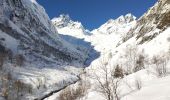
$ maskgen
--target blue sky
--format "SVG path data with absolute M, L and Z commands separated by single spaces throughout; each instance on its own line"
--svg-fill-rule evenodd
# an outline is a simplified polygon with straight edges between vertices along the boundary
M 60 15 L 61 14 L 69 14 L 70 16 L 73 20 L 82 22 L 85 28 L 91 30 L 98 27 L 103 24 L 108 20 L 112 18 L 114 19 L 120 16 L 120 15 L 124 15 L 128 13 L 131 13 L 137 17 L 139 17 L 144 13 L 148 10 L 147 9 L 154 5 L 157 0 L 37 0 L 46 10 L 50 18 L 56 17 Z

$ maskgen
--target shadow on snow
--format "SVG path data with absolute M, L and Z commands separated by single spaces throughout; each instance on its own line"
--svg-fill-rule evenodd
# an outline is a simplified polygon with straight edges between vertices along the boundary
M 88 42 L 83 39 L 81 39 L 68 35 L 67 35 L 60 34 L 58 35 L 66 41 L 76 46 L 77 50 L 79 50 L 79 51 L 84 53 L 87 52 L 88 52 L 88 57 L 84 63 L 85 67 L 87 67 L 96 59 L 100 56 L 100 52 L 99 52 L 94 49 L 94 45 L 93 47 L 90 42 Z

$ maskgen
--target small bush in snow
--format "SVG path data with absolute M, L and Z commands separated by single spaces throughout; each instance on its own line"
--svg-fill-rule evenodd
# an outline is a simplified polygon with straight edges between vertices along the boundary
M 160 57 L 154 56 L 153 58 L 153 62 L 156 66 L 155 70 L 156 70 L 157 75 L 160 77 L 165 76 L 167 73 L 167 62 L 168 58 L 164 57 Z
M 1 81 L 2 83 L 0 87 L 1 92 L 1 96 L 5 98 L 7 100 L 9 99 L 10 91 L 11 84 L 10 86 L 10 84 L 12 80 L 11 76 L 12 77 L 10 73 L 7 74 L 3 73 L 4 74 L 1 73 L 0 77 L 1 75 Z
M 17 67 L 18 66 L 22 66 L 24 63 L 25 59 L 23 55 L 19 54 L 18 53 L 15 57 Z
M 119 65 L 117 65 L 114 71 L 114 75 L 112 75 L 116 78 L 123 78 L 124 77 L 123 70 Z
M 7 51 L 8 61 L 11 63 L 13 63 L 13 53 L 10 49 L 8 50 Z
M 0 45 L 0 67 L 2 67 L 4 63 L 5 58 L 6 60 L 7 55 L 7 51 L 4 49 L 6 48 Z
M 0 54 L 0 67 L 1 69 L 4 63 L 5 55 L 1 53 Z
M 8 98 L 8 91 L 10 91 L 6 88 L 2 88 L 2 91 L 1 96 L 5 98 L 7 100 Z
M 136 61 L 136 66 L 134 68 L 134 72 L 136 72 L 140 70 L 145 68 L 144 65 L 145 59 L 144 55 L 139 55 Z

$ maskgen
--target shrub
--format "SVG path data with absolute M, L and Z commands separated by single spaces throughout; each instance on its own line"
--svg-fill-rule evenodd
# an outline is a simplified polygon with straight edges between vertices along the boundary
M 145 57 L 143 55 L 139 55 L 139 56 L 136 61 L 136 66 L 134 68 L 134 72 L 136 72 L 142 69 L 144 69 L 144 65 Z
M 114 72 L 114 77 L 117 78 L 123 78 L 124 77 L 123 70 L 119 65 L 117 65 Z
M 8 91 L 10 91 L 6 88 L 3 88 L 2 91 L 2 95 L 1 93 L 2 97 L 4 97 L 6 99 L 8 99 Z
M 89 88 L 89 87 L 84 84 L 85 82 L 80 81 L 80 83 L 78 84 L 79 85 L 74 88 L 68 87 L 61 92 L 58 98 L 60 100 L 75 100 L 79 99 L 84 96 L 86 92 Z
M 9 62 L 12 63 L 13 63 L 13 52 L 9 49 L 8 51 L 7 49 L 7 54 Z
M 155 69 L 158 76 L 161 77 L 164 75 L 164 77 L 167 73 L 167 66 L 166 68 L 167 64 L 167 58 L 154 56 L 153 58 L 153 62 L 156 66 L 156 68 Z
M 15 57 L 17 67 L 18 66 L 22 66 L 24 63 L 25 59 L 23 55 L 19 54 L 18 53 Z
M 4 63 L 4 61 L 6 57 L 5 57 L 4 53 L 0 53 L 0 67 L 1 69 Z
M 61 92 L 58 99 L 61 100 L 70 100 L 68 99 L 73 100 L 74 100 L 72 94 L 72 89 L 71 88 L 67 88 Z
M 2 67 L 4 63 L 4 59 L 5 60 L 7 55 L 5 54 L 7 54 L 6 50 L 4 46 L 0 45 L 0 67 Z

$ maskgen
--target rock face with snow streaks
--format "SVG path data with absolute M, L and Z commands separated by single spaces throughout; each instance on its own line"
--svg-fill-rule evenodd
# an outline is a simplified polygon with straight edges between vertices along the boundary
M 43 60 L 47 60 L 48 59 L 43 59 L 46 57 L 53 59 L 53 60 L 70 62 L 74 61 L 81 62 L 83 63 L 85 59 L 81 53 L 68 43 L 61 39 L 58 35 L 58 33 L 55 28 L 52 24 L 48 16 L 45 11 L 36 1 L 26 0 L 0 0 L 1 17 L 0 18 L 0 31 L 16 40 L 18 44 L 16 44 L 17 50 L 14 50 L 15 52 L 20 53 L 22 52 L 26 55 L 30 55 L 29 57 L 37 59 L 42 58 Z M 15 48 L 9 47 L 9 49 L 13 49 Z M 35 61 L 34 59 L 29 59 L 27 60 L 31 60 Z M 2 37 L 0 38 L 4 38 L 6 37 Z M 5 40 L 4 43 L 5 45 Z

